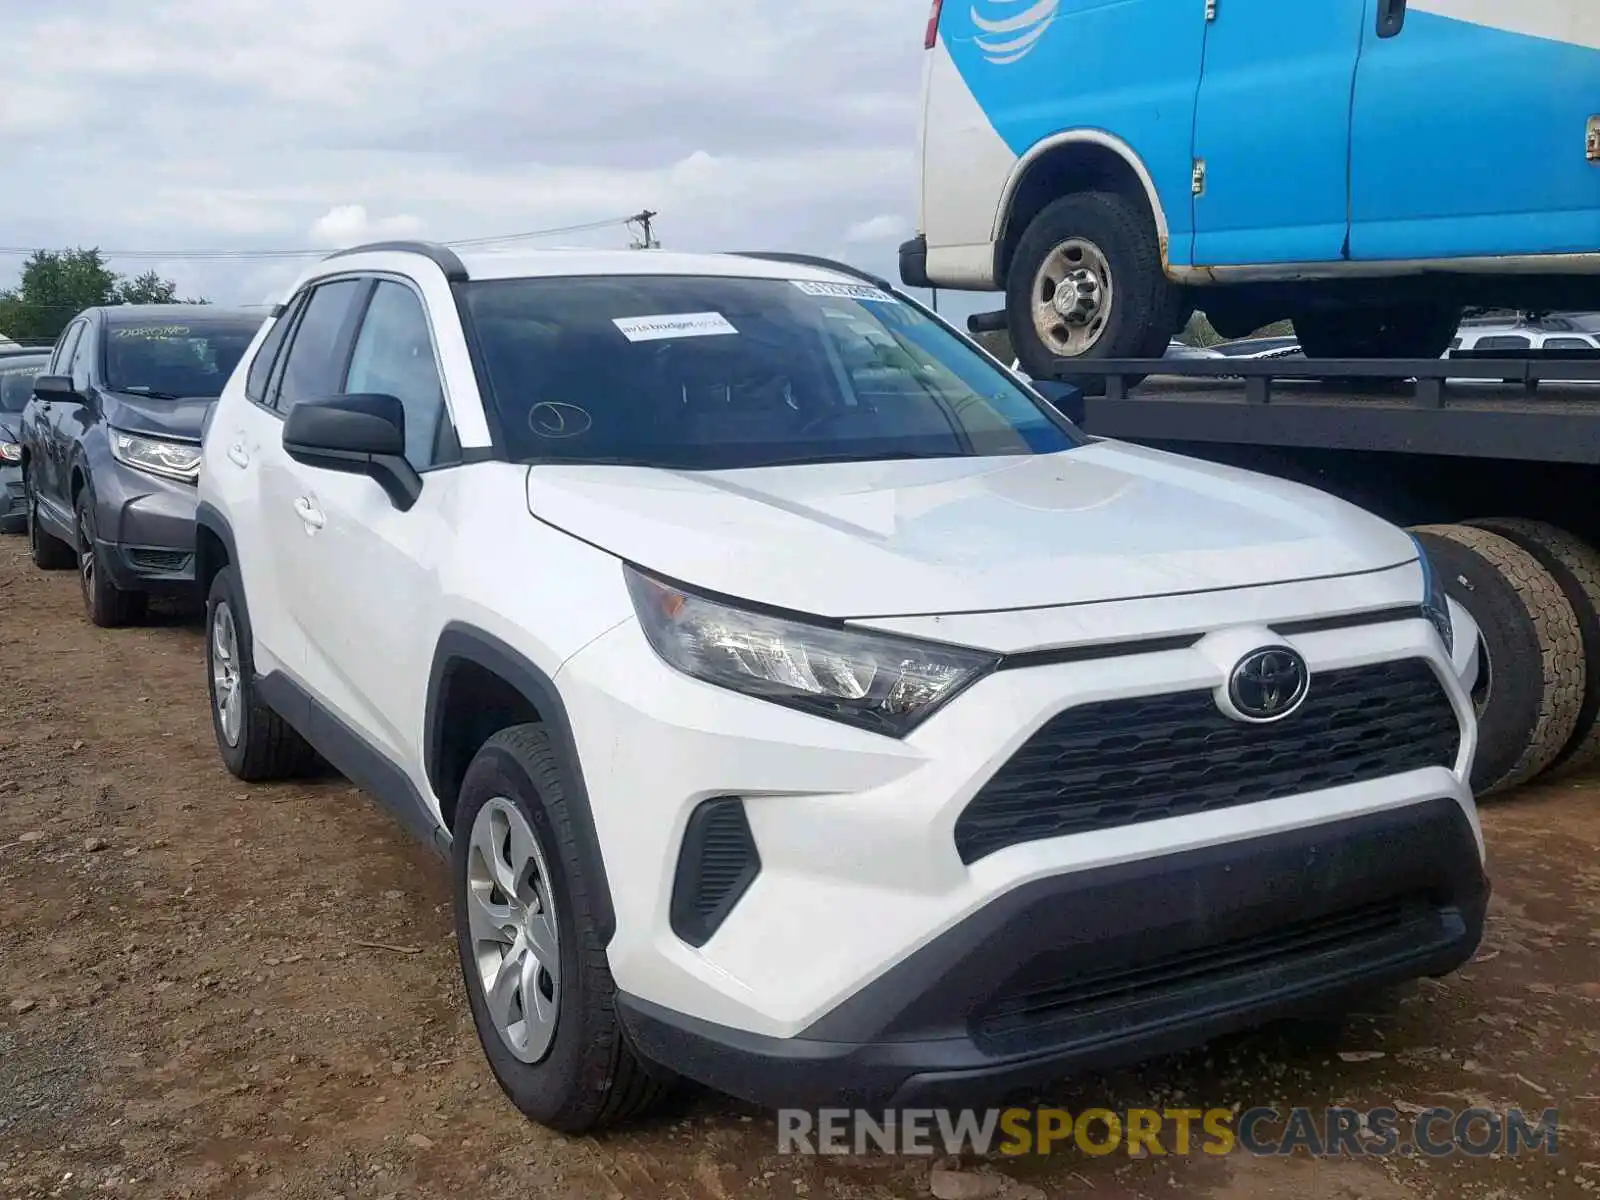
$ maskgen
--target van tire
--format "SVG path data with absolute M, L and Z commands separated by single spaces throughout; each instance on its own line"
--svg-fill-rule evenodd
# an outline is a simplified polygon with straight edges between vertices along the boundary
M 1458 331 L 1463 311 L 1459 306 L 1428 304 L 1370 305 L 1321 309 L 1295 316 L 1293 325 L 1306 359 L 1442 358 Z
M 1118 192 L 1087 191 L 1060 198 L 1043 209 L 1025 229 L 1009 265 L 1006 282 L 1007 322 L 1016 355 L 1027 375 L 1040 380 L 1057 379 L 1091 395 L 1105 391 L 1104 377 L 1080 376 L 1055 368 L 1056 353 L 1034 319 L 1034 301 L 1058 293 L 1040 277 L 1058 251 L 1072 242 L 1081 241 L 1098 252 L 1110 279 L 1099 283 L 1100 267 L 1091 260 L 1080 260 L 1080 268 L 1098 281 L 1092 284 L 1102 324 L 1098 337 L 1077 356 L 1086 359 L 1121 358 L 1161 358 L 1180 323 L 1186 304 L 1184 292 L 1166 277 L 1157 231 L 1146 206 Z M 1065 321 L 1058 328 L 1064 332 L 1070 328 Z
M 1470 781 L 1475 793 L 1486 796 L 1524 784 L 1546 769 L 1566 747 L 1577 726 L 1584 693 L 1583 641 L 1577 613 L 1554 577 L 1533 556 L 1512 541 L 1486 529 L 1457 525 L 1434 525 L 1411 530 L 1423 544 L 1448 595 L 1466 608 L 1480 629 L 1489 673 L 1488 693 L 1479 701 L 1479 746 Z
M 1513 541 L 1539 561 L 1558 583 L 1577 614 L 1582 634 L 1586 680 L 1585 692 L 1576 728 L 1568 743 L 1546 771 L 1566 773 L 1582 770 L 1600 761 L 1600 551 L 1566 530 L 1545 522 L 1521 518 L 1486 518 L 1463 522 L 1468 526 L 1485 529 Z

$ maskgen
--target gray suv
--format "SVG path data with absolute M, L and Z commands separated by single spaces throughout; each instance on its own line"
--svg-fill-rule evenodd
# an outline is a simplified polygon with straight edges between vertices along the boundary
M 140 621 L 152 594 L 194 600 L 195 484 L 204 419 L 264 320 L 265 314 L 205 305 L 139 305 L 91 308 L 78 315 L 58 339 L 48 367 L 36 377 L 19 428 L 28 535 L 34 563 L 44 569 L 78 568 L 87 615 L 94 624 L 108 628 Z

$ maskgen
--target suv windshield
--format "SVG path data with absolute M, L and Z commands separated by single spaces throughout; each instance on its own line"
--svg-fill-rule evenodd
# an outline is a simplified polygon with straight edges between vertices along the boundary
M 168 397 L 217 398 L 254 336 L 259 324 L 240 321 L 200 321 L 140 323 L 112 322 L 106 330 L 105 357 L 105 385 L 112 390 Z
M 10 359 L 0 358 L 0 413 L 20 413 L 31 396 L 34 379 L 48 362 L 48 355 L 42 355 L 36 358 L 18 356 Z
M 513 457 L 521 461 L 600 462 L 695 470 L 724 470 L 790 463 L 1045 454 L 1079 446 L 1084 440 L 1070 424 L 946 328 L 891 294 L 862 284 L 671 275 L 532 278 L 467 284 L 466 301 L 492 401 Z

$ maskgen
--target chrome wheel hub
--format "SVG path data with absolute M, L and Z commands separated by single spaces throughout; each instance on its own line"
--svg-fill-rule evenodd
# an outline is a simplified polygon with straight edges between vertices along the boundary
M 1046 348 L 1059 357 L 1075 357 L 1084 354 L 1100 341 L 1105 331 L 1114 301 L 1114 281 L 1108 260 L 1098 246 L 1084 238 L 1071 238 L 1058 245 L 1041 265 L 1033 284 L 1033 315 L 1036 332 Z
M 226 603 L 218 603 L 214 611 L 211 632 L 212 681 L 214 705 L 223 737 L 230 747 L 237 746 L 242 730 L 242 698 L 237 629 L 229 607 Z
M 476 816 L 469 836 L 466 889 L 472 957 L 490 1017 L 503 1043 L 518 1060 L 530 1064 L 543 1060 L 553 1041 L 559 1016 L 561 971 L 559 935 L 550 877 L 543 852 L 527 819 L 511 800 L 499 796 L 486 803 Z

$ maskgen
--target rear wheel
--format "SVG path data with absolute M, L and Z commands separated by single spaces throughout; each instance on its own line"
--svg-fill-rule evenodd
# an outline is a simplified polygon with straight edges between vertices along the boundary
M 99 561 L 96 510 L 96 505 L 92 487 L 86 484 L 80 491 L 76 503 L 78 535 L 77 559 L 80 587 L 87 616 L 94 625 L 104 628 L 117 628 L 141 622 L 146 615 L 148 599 L 144 593 L 120 589 L 112 583 L 103 564 Z
M 249 622 L 239 594 L 238 579 L 232 567 L 224 567 L 213 580 L 206 603 L 207 652 L 206 668 L 214 731 L 220 755 L 231 774 L 244 781 L 263 782 L 297 778 L 314 772 L 320 761 L 303 737 L 258 695 Z
M 1577 726 L 1584 693 L 1583 645 L 1578 617 L 1556 580 L 1532 555 L 1508 539 L 1485 529 L 1456 525 L 1418 527 L 1412 531 L 1424 545 L 1448 594 L 1470 612 L 1481 632 L 1484 669 L 1474 700 L 1479 722 L 1479 746 L 1471 780 L 1475 792 L 1484 796 L 1523 784 L 1547 768 L 1566 747 Z
M 1147 208 L 1119 193 L 1087 192 L 1065 196 L 1046 207 L 1024 231 L 1007 274 L 1007 317 L 1014 348 L 1024 371 L 1035 379 L 1057 379 L 1089 392 L 1103 391 L 1104 379 L 1073 375 L 1069 365 L 1057 366 L 1057 359 L 1161 358 L 1185 311 L 1183 292 L 1166 277 L 1157 233 Z
M 71 569 L 76 565 L 77 557 L 73 547 L 47 532 L 42 526 L 39 519 L 39 505 L 31 478 L 25 482 L 25 503 L 26 531 L 29 543 L 31 560 L 41 570 L 53 571 Z
M 1460 306 L 1422 305 L 1377 305 L 1321 310 L 1296 316 L 1293 323 L 1303 351 L 1307 358 L 1409 358 L 1438 359 L 1447 351 L 1458 330 L 1462 314 Z

